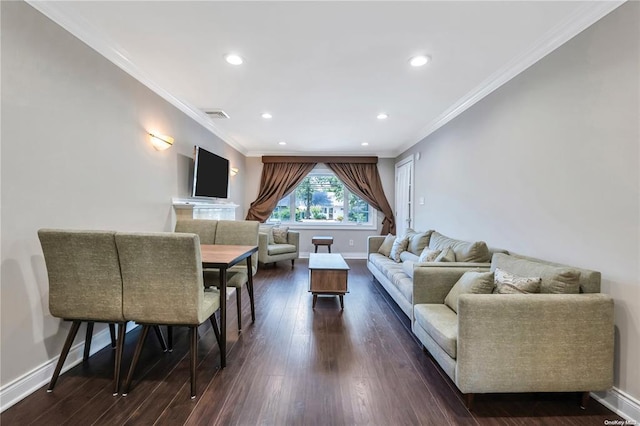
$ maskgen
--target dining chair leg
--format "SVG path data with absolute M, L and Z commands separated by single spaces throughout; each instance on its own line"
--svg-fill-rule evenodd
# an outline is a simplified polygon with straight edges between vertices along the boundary
M 83 362 L 87 362 L 89 358 L 92 339 L 94 326 L 94 322 L 87 322 L 84 350 Z
M 145 340 L 148 334 L 149 329 L 151 326 L 144 324 L 136 346 L 127 377 L 125 382 L 123 391 L 122 396 L 127 396 L 130 386 L 132 379 L 133 374 L 138 362 L 142 349 Z
M 242 309 L 241 304 L 242 306 L 241 299 L 241 292 L 242 288 L 240 287 L 236 289 L 236 297 L 237 313 L 238 329 L 239 333 L 242 329 L 242 322 L 241 317 L 242 319 L 242 312 L 241 314 Z
M 191 390 L 191 399 L 196 399 L 196 376 L 197 354 L 197 339 L 198 341 L 197 332 L 197 327 L 192 325 L 189 329 L 190 335 L 190 368 Z
M 167 326 L 168 344 L 168 351 L 171 352 L 173 351 L 173 327 L 171 326 Z
M 215 311 L 214 314 L 211 315 L 210 320 L 216 339 L 219 347 L 220 347 L 220 333 L 217 321 L 215 315 Z
M 119 391 L 120 378 L 121 370 L 121 365 L 123 350 L 125 342 L 126 330 L 126 322 L 118 324 L 118 338 L 116 342 L 116 353 L 114 371 L 114 383 L 113 396 L 117 396 Z M 110 324 L 110 326 L 113 325 L 115 329 L 115 324 Z
M 250 302 L 251 314 L 252 322 L 255 322 L 255 312 L 254 297 L 253 284 L 250 279 L 247 282 L 247 289 L 249 294 Z
M 65 361 L 71 347 L 79 329 L 81 321 L 73 321 L 71 328 L 68 334 L 57 364 L 48 388 L 46 392 L 52 392 L 60 373 L 62 367 Z
M 114 323 L 109 323 L 109 327 L 111 342 L 111 348 L 114 349 L 115 349 L 117 344 L 116 341 L 116 328 Z
M 161 331 L 159 326 L 155 325 L 153 328 L 159 342 L 162 348 L 163 352 L 167 352 L 168 348 L 163 335 Z

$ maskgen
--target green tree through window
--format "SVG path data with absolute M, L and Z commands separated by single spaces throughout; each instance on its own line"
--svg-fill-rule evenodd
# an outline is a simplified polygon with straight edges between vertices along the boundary
M 269 222 L 289 222 L 325 224 L 371 224 L 371 208 L 364 200 L 349 191 L 339 179 L 330 171 L 314 169 L 296 188 L 291 194 L 279 201 L 270 218 Z

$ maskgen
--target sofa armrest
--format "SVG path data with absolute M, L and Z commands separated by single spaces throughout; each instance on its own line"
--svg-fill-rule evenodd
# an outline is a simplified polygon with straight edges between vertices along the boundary
M 259 232 L 258 237 L 258 257 L 260 261 L 264 261 L 267 258 L 268 254 L 268 234 L 266 233 Z
M 456 383 L 463 393 L 508 392 L 578 392 L 607 390 L 613 383 L 613 362 L 614 340 L 613 301 L 610 296 L 598 293 L 562 295 L 556 294 L 494 295 L 461 295 L 458 302 L 458 329 Z
M 298 231 L 288 231 L 287 236 L 287 241 L 288 243 L 296 246 L 296 250 L 298 254 L 299 252 L 299 237 L 300 235 Z
M 459 266 L 454 263 L 436 262 L 434 263 L 424 264 L 418 263 L 414 265 L 413 274 L 413 305 L 420 304 L 428 304 L 433 303 L 440 304 L 444 303 L 445 298 L 453 286 L 466 271 L 489 271 L 489 266 L 486 264 L 478 264 L 486 266 L 484 268 Z
M 367 253 L 368 255 L 372 253 L 377 253 L 380 247 L 384 241 L 386 237 L 387 236 L 371 236 L 367 237 Z

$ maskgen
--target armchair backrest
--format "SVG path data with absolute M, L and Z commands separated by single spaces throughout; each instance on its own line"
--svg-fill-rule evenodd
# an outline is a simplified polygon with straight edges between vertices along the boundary
M 40 229 L 38 234 L 45 260 L 49 283 L 49 310 L 53 316 L 70 320 L 86 320 L 102 322 L 123 322 L 122 301 L 122 282 L 119 259 L 113 231 L 66 230 Z
M 241 221 L 219 220 L 215 238 L 215 244 L 240 245 L 245 245 L 258 246 L 258 236 L 259 222 L 255 221 Z M 257 270 L 258 256 L 257 252 L 251 256 L 253 268 L 253 275 Z
M 218 220 L 192 219 L 181 219 L 176 222 L 175 232 L 180 233 L 193 233 L 198 235 L 200 239 L 200 244 L 215 244 L 216 235 Z
M 177 233 L 117 233 L 115 239 L 120 258 L 123 286 L 123 314 L 127 320 L 151 324 L 200 324 L 204 318 L 202 314 L 204 294 L 203 279 L 199 238 L 197 234 Z

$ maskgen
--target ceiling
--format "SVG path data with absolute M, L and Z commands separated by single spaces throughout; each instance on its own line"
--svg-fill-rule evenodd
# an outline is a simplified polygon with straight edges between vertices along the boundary
M 369 1 L 338 2 L 320 1 L 283 2 L 143 1 L 50 1 L 29 3 L 246 155 L 282 155 L 301 154 L 397 156 L 622 3 L 618 2 L 542 1 L 429 1 L 395 2 Z M 432 60 L 424 67 L 410 67 L 408 60 L 415 54 L 428 54 Z M 221 108 L 229 115 L 229 119 L 212 119 L 202 111 Z M 227 53 L 238 53 L 245 61 L 236 67 L 223 60 Z M 375 118 L 381 111 L 389 115 L 385 121 Z M 268 120 L 261 117 L 263 111 L 274 116 Z

